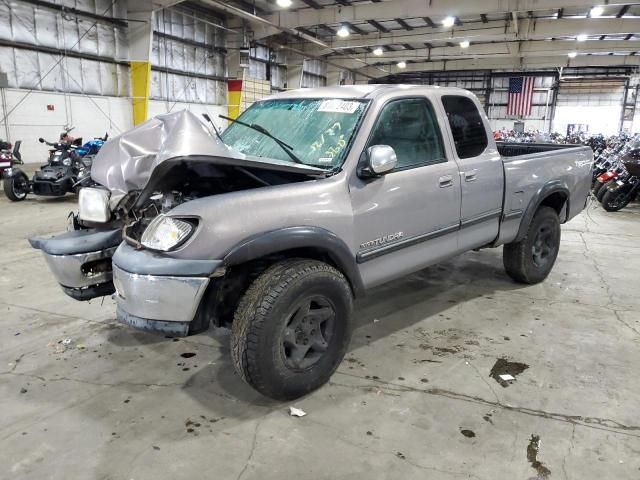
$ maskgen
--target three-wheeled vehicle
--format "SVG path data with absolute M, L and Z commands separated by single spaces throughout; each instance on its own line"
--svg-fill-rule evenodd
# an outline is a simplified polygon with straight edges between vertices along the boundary
M 81 187 L 88 186 L 91 182 L 90 174 L 93 158 L 108 138 L 108 134 L 101 138 L 94 139 L 82 144 L 82 138 L 75 139 L 68 134 L 72 129 L 67 129 L 61 134 L 58 142 L 49 142 L 42 138 L 38 138 L 40 143 L 44 143 L 50 147 L 47 163 L 43 165 L 35 173 L 31 181 L 25 172 L 18 168 L 7 169 L 3 183 L 5 195 L 12 201 L 23 201 L 30 192 L 39 196 L 62 196 L 68 193 L 77 193 Z

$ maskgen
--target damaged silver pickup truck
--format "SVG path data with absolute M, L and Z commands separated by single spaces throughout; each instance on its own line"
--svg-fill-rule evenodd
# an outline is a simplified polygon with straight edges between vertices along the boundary
M 469 92 L 455 88 L 391 85 L 371 85 L 288 91 L 253 104 L 219 136 L 187 111 L 159 116 L 106 143 L 93 163 L 92 177 L 99 187 L 81 189 L 74 230 L 49 239 L 31 239 L 32 245 L 42 250 L 49 266 L 66 293 L 79 301 L 115 293 L 118 319 L 135 327 L 175 335 L 194 334 L 213 326 L 231 326 L 232 360 L 242 378 L 263 394 L 278 399 L 293 399 L 325 384 L 343 358 L 351 337 L 353 299 L 368 290 L 469 250 L 503 245 L 504 269 L 515 281 L 532 284 L 544 280 L 554 265 L 560 244 L 560 226 L 584 209 L 589 190 L 592 155 L 589 147 L 527 144 L 496 144 L 478 100 Z

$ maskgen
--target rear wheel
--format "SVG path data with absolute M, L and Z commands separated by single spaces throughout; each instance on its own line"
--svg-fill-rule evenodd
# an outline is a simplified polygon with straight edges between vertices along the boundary
M 597 198 L 597 196 L 600 191 L 604 186 L 604 183 L 596 180 L 595 184 L 592 190 L 593 195 Z
M 264 395 L 279 400 L 294 399 L 318 388 L 327 382 L 342 360 L 350 340 L 352 328 L 351 314 L 353 298 L 349 284 L 343 275 L 333 267 L 320 261 L 303 259 L 289 259 L 274 264 L 259 276 L 249 288 L 241 300 L 232 324 L 231 351 L 235 369 L 246 382 Z
M 6 197 L 13 202 L 21 201 L 26 199 L 29 189 L 29 181 L 27 176 L 23 171 L 19 171 L 11 176 L 5 177 L 3 181 L 3 187 Z
M 615 180 L 610 180 L 607 182 L 605 182 L 596 195 L 596 199 L 601 203 L 604 196 L 608 189 L 608 186 L 615 185 L 616 180 L 614 179 Z
M 511 278 L 520 283 L 533 284 L 543 281 L 548 275 L 553 267 L 559 250 L 561 233 L 560 223 L 557 212 L 553 208 L 542 206 L 535 214 L 524 238 L 520 241 L 505 245 L 503 251 L 503 261 L 506 272 Z
M 627 206 L 632 199 L 630 194 L 629 196 L 629 188 L 621 187 L 614 191 L 606 191 L 602 199 L 602 205 L 605 210 L 609 212 L 615 212 L 620 210 Z

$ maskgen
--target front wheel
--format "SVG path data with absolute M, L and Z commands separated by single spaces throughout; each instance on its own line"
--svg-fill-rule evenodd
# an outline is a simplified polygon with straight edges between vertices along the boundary
M 632 198 L 628 191 L 631 189 L 622 187 L 612 191 L 607 191 L 602 198 L 602 205 L 604 209 L 609 212 L 615 212 L 620 210 L 627 206 L 630 202 Z
M 344 356 L 350 340 L 352 329 L 351 315 L 353 298 L 349 284 L 343 275 L 333 267 L 320 261 L 303 259 L 288 259 L 272 265 L 254 281 L 242 298 L 234 317 L 231 339 L 231 353 L 235 369 L 246 382 L 266 396 L 279 400 L 287 400 L 297 398 L 318 388 L 327 382 L 338 366 Z
M 511 278 L 520 283 L 533 284 L 543 281 L 549 274 L 554 264 L 558 254 L 560 243 L 561 231 L 558 213 L 552 208 L 544 206 L 539 208 L 533 218 L 525 236 L 521 241 L 505 245 L 503 251 L 503 261 L 506 272 Z
M 19 171 L 3 179 L 3 185 L 4 193 L 8 199 L 14 202 L 25 200 L 29 191 L 29 181 L 27 176 L 23 171 Z

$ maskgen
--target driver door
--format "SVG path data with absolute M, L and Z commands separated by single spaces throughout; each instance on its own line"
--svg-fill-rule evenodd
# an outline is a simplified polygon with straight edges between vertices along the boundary
M 395 151 L 398 161 L 395 170 L 380 177 L 365 179 L 354 177 L 350 188 L 358 249 L 357 259 L 364 284 L 368 288 L 421 269 L 456 253 L 460 214 L 461 195 L 459 170 L 454 159 L 447 157 L 438 120 L 431 102 L 425 97 L 411 97 L 391 100 L 382 107 L 365 149 L 374 145 L 390 145 Z

